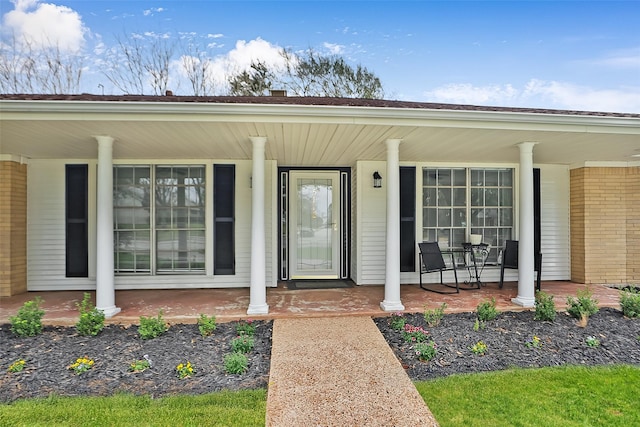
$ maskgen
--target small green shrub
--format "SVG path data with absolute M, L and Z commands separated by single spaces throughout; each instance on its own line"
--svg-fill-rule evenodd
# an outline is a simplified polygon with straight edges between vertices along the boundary
M 390 327 L 395 330 L 399 331 L 403 329 L 406 323 L 406 319 L 404 317 L 403 313 L 399 312 L 398 312 L 391 314 L 390 323 Z
M 156 318 L 150 317 L 140 316 L 140 324 L 138 330 L 139 334 L 142 339 L 152 339 L 157 337 L 161 335 L 167 331 L 167 327 L 162 316 L 162 310 L 160 310 Z
M 554 296 L 549 295 L 542 291 L 537 291 L 535 297 L 535 311 L 534 320 L 550 321 L 554 321 L 557 313 L 556 312 L 555 302 L 553 300 Z
M 496 301 L 494 297 L 489 301 L 485 301 L 481 303 L 477 306 L 477 316 L 480 322 L 484 322 L 494 320 L 497 316 L 499 312 L 496 308 Z
M 587 338 L 586 336 L 585 342 L 588 347 L 596 348 L 600 346 L 600 342 L 596 337 L 592 336 L 588 336 Z
M 246 320 L 239 320 L 236 326 L 236 331 L 238 335 L 248 335 L 253 336 L 255 333 L 255 328 L 256 328 L 254 323 L 253 320 L 250 319 Z
M 129 367 L 129 371 L 132 372 L 137 373 L 142 372 L 151 367 L 151 362 L 147 358 L 143 359 L 137 360 L 131 363 Z
M 215 316 L 208 317 L 206 314 L 200 314 L 198 321 L 198 327 L 201 334 L 204 337 L 212 335 L 215 330 L 217 326 Z
M 183 379 L 188 378 L 194 375 L 196 371 L 195 372 L 195 367 L 192 365 L 190 361 L 185 362 L 187 363 L 181 363 L 176 366 L 176 373 L 178 377 L 178 378 Z
M 225 372 L 231 374 L 241 374 L 247 371 L 248 367 L 248 357 L 244 354 L 235 352 L 230 354 L 225 355 L 224 360 L 224 364 Z
M 254 337 L 247 335 L 241 335 L 231 340 L 231 345 L 233 352 L 248 353 L 252 351 L 254 347 Z
M 76 375 L 80 375 L 84 373 L 93 368 L 94 364 L 94 360 L 86 356 L 79 358 L 69 366 L 68 365 L 68 369 L 73 371 Z
M 80 313 L 80 317 L 76 325 L 76 329 L 79 334 L 85 336 L 95 336 L 104 329 L 105 316 L 103 312 L 90 304 L 90 294 L 85 292 L 84 297 L 81 303 L 76 303 Z
M 431 360 L 436 357 L 437 351 L 437 346 L 434 341 L 431 340 L 429 341 L 415 344 L 414 348 L 417 356 L 420 361 L 427 362 Z
M 403 339 L 407 342 L 411 342 L 418 343 L 425 342 L 430 339 L 429 332 L 422 328 L 422 327 L 410 325 L 411 324 L 406 324 L 402 333 Z
M 620 300 L 621 309 L 625 317 L 634 318 L 640 317 L 640 289 L 633 290 L 629 289 L 622 292 L 621 291 Z
M 531 339 L 525 342 L 525 347 L 530 348 L 541 348 L 543 344 L 539 337 L 535 335 L 531 338 Z
M 42 318 L 46 312 L 39 307 L 43 300 L 37 296 L 34 300 L 25 302 L 16 315 L 10 317 L 11 331 L 14 335 L 21 337 L 29 337 L 39 335 L 42 331 Z
M 598 312 L 597 300 L 593 298 L 590 289 L 586 289 L 578 290 L 576 298 L 569 296 L 567 298 L 567 303 L 568 305 L 567 312 L 573 317 L 580 320 L 587 319 L 592 315 Z
M 443 302 L 441 306 L 433 309 L 425 309 L 424 316 L 426 322 L 429 327 L 435 327 L 439 325 L 441 321 L 444 316 L 444 311 L 448 305 Z
M 483 355 L 487 352 L 488 348 L 488 346 L 482 341 L 478 341 L 477 343 L 473 345 L 470 349 L 475 355 Z
M 8 372 L 13 373 L 18 373 L 24 370 L 25 366 L 26 366 L 26 362 L 24 359 L 20 359 L 11 364 L 7 370 Z

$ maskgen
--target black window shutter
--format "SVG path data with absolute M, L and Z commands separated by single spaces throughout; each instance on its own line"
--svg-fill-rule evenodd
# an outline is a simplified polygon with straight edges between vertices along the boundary
M 214 207 L 214 275 L 231 275 L 235 274 L 235 165 L 217 164 L 214 167 L 214 193 L 213 197 Z
M 534 188 L 534 253 L 537 254 L 541 252 L 541 207 L 540 174 L 540 168 L 533 168 Z
M 416 172 L 415 167 L 400 167 L 400 271 L 405 272 L 411 272 L 415 271 L 415 222 L 416 176 Z
M 88 277 L 88 165 L 66 165 L 65 199 L 66 252 L 65 256 L 66 260 L 66 277 Z

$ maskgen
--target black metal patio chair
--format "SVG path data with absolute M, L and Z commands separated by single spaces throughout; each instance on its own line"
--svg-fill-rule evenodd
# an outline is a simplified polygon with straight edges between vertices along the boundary
M 447 266 L 443 258 L 443 254 L 437 242 L 423 242 L 418 244 L 420 253 L 420 287 L 425 290 L 442 294 L 447 294 L 460 293 L 455 262 L 454 252 L 446 252 L 451 258 L 451 267 Z M 440 272 L 440 283 L 432 284 L 423 284 L 422 274 Z M 443 271 L 454 271 L 455 285 L 444 283 L 443 278 Z M 450 287 L 452 290 L 445 289 Z
M 506 268 L 513 269 L 518 269 L 518 241 L 514 240 L 506 240 L 502 255 L 502 260 L 500 270 L 500 275 L 499 288 L 503 288 L 504 275 L 504 271 Z M 541 289 L 541 279 L 542 257 L 542 253 L 538 252 L 534 254 L 534 270 L 537 274 L 536 279 L 536 287 L 539 292 Z

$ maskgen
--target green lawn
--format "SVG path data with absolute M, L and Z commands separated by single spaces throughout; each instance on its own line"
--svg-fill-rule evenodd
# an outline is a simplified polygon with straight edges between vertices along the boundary
M 416 387 L 442 427 L 455 426 L 630 426 L 640 425 L 640 367 L 626 366 L 609 367 L 569 367 L 534 369 L 518 369 L 506 371 L 463 375 L 416 383 Z M 214 393 L 200 396 L 179 396 L 153 399 L 147 396 L 118 395 L 111 397 L 95 397 L 28 399 L 0 405 L 0 426 L 197 426 L 202 425 L 225 426 L 264 426 L 266 406 L 266 389 L 247 391 Z
M 229 391 L 195 396 L 178 396 L 154 399 L 147 396 L 118 395 L 111 397 L 76 397 L 72 398 L 54 397 L 43 399 L 28 399 L 0 405 L 0 426 L 96 426 L 216 426 L 260 426 L 265 424 L 266 402 L 266 389 L 234 392 Z
M 640 426 L 640 366 L 616 366 L 612 367 L 568 367 L 533 369 L 519 369 L 478 374 L 462 375 L 416 383 L 416 387 L 442 427 L 455 426 L 622 426 Z

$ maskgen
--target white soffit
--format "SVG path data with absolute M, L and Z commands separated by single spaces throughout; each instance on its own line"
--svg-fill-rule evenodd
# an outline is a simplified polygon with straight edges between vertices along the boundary
M 208 158 L 249 159 L 251 155 L 249 136 L 267 136 L 267 158 L 284 165 L 351 165 L 357 160 L 384 160 L 386 155 L 384 140 L 391 138 L 401 138 L 400 159 L 404 161 L 518 162 L 517 142 L 536 141 L 533 160 L 540 163 L 574 164 L 590 161 L 629 162 L 631 153 L 640 148 L 640 118 L 609 116 L 493 111 L 480 111 L 377 107 L 309 105 L 236 104 L 168 102 L 58 101 L 1 100 L 0 105 L 0 153 L 38 158 L 92 158 L 97 156 L 97 145 L 91 135 L 106 134 L 115 137 L 114 158 Z

